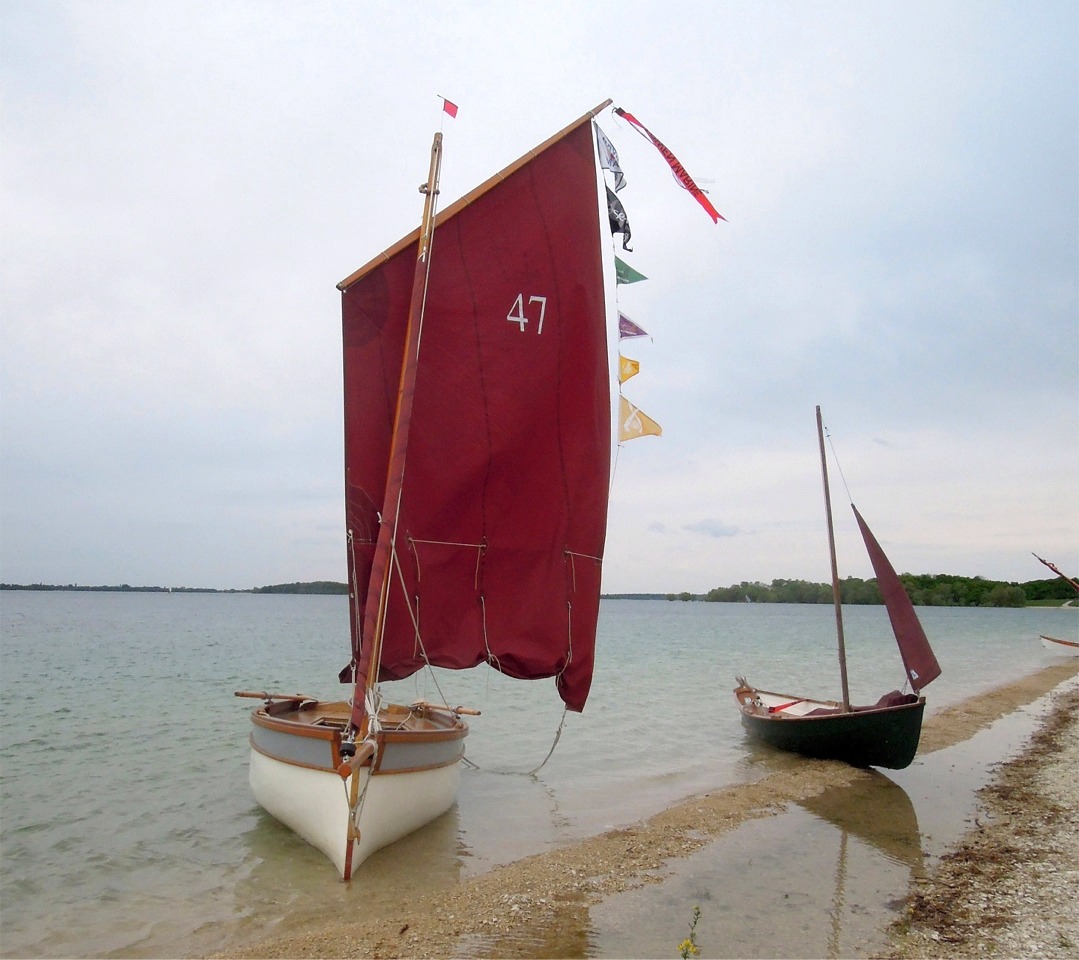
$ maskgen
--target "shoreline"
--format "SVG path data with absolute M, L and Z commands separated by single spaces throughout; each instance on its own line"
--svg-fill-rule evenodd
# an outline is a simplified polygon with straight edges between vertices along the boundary
M 871 774 L 839 763 L 819 761 L 773 772 L 761 780 L 690 797 L 635 824 L 611 830 L 567 846 L 546 851 L 474 876 L 449 890 L 438 891 L 358 921 L 331 919 L 304 933 L 273 938 L 220 954 L 226 957 L 326 957 L 357 956 L 436 957 L 467 954 L 462 945 L 474 941 L 479 955 L 527 956 L 530 942 L 539 951 L 552 930 L 579 925 L 588 908 L 615 894 L 661 881 L 667 868 L 747 822 L 776 815 L 793 802 L 810 799 L 827 789 L 855 784 Z M 1079 673 L 1079 663 L 1068 662 L 1047 667 L 1034 674 L 942 710 L 925 719 L 919 754 L 933 753 L 966 740 L 995 721 L 1040 698 Z M 943 942 L 925 931 L 929 917 L 910 912 L 902 918 L 906 940 L 894 939 L 895 956 L 933 956 Z M 915 884 L 926 897 L 934 881 Z M 925 953 L 918 953 L 921 934 L 929 938 Z M 1075 788 L 1071 788 L 1071 817 L 1075 817 Z M 1050 747 L 1040 756 L 1051 759 Z
M 979 791 L 979 811 L 970 830 L 930 876 L 914 882 L 903 915 L 889 926 L 890 944 L 897 957 L 909 960 L 947 955 L 955 958 L 1032 956 L 1068 958 L 1079 955 L 1079 789 L 1074 772 L 1079 769 L 1079 687 L 1074 685 L 1055 693 L 1050 713 L 1019 756 L 1000 767 L 990 783 Z

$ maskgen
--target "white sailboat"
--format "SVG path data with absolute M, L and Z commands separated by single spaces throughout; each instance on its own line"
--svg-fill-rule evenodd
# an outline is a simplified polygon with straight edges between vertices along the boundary
M 404 705 L 383 702 L 379 682 L 404 678 L 429 665 L 460 670 L 486 663 L 515 679 L 553 678 L 568 709 L 583 710 L 591 680 L 609 485 L 611 418 L 597 152 L 591 121 L 607 100 L 441 213 L 437 211 L 442 135 L 434 137 L 421 227 L 340 283 L 343 315 L 346 511 L 352 656 L 340 679 L 352 686 L 351 697 L 335 700 L 241 692 L 265 701 L 252 711 L 250 781 L 257 803 L 328 856 L 345 880 L 376 850 L 431 821 L 454 805 L 468 728 L 463 707 L 421 702 Z

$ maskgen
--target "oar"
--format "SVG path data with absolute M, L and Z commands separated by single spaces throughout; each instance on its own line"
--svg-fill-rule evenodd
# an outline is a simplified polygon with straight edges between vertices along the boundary
M 267 692 L 241 691 L 235 691 L 233 696 L 245 698 L 254 698 L 269 701 L 286 701 L 299 702 L 314 699 L 300 694 L 293 695 L 273 694 Z
M 421 699 L 413 702 L 412 709 L 428 709 L 449 712 L 462 715 L 477 716 L 481 715 L 481 711 L 477 709 L 461 706 L 451 707 L 445 704 L 438 704 L 432 703 L 424 699 Z

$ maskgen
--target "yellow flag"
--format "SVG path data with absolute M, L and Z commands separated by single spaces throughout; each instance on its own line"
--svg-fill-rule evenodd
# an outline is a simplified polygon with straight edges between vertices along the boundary
M 640 366 L 638 361 L 619 355 L 619 383 L 624 383 L 638 373 Z
M 643 413 L 623 396 L 620 396 L 619 442 L 647 435 L 662 436 L 662 429 L 656 422 Z

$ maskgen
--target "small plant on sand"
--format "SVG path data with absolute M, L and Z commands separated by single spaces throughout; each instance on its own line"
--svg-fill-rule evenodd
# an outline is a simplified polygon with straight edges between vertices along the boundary
M 700 952 L 696 939 L 695 929 L 700 917 L 700 910 L 699 906 L 695 906 L 692 919 L 689 928 L 689 936 L 680 943 L 678 947 L 682 960 L 687 960 L 692 957 L 696 957 Z

